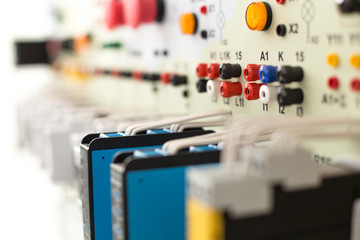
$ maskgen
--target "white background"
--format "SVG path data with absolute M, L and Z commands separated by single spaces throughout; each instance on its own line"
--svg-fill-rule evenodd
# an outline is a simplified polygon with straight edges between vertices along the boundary
M 0 122 L 2 137 L 0 143 L 0 240 L 32 239 L 43 240 L 63 240 L 82 239 L 82 233 L 81 212 L 78 200 L 69 187 L 52 183 L 46 171 L 41 168 L 36 158 L 18 148 L 16 125 L 16 106 L 17 102 L 33 92 L 51 79 L 51 72 L 45 67 L 28 67 L 19 69 L 14 66 L 13 45 L 13 39 L 39 39 L 50 36 L 54 30 L 54 22 L 51 16 L 51 5 L 50 0 L 13 0 L 9 1 L 3 1 L 0 10 L 0 93 Z

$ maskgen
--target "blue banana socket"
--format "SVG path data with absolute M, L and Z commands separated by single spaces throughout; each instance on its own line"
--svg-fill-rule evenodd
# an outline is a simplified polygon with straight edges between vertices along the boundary
M 260 67 L 259 73 L 259 77 L 262 82 L 262 83 L 267 84 L 277 81 L 277 66 L 265 65 L 264 65 Z

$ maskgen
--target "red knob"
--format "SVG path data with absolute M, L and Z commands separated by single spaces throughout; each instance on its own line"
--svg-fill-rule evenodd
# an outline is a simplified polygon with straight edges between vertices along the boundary
M 136 28 L 142 23 L 149 23 L 155 21 L 157 17 L 158 11 L 158 5 L 157 0 L 128 0 L 124 2 L 125 14 L 125 19 L 127 24 L 134 28 Z
M 200 62 L 197 66 L 196 71 L 197 76 L 200 78 L 206 77 L 207 75 L 207 64 L 201 63 Z
M 222 82 L 220 86 L 220 95 L 221 93 L 222 97 L 227 98 L 234 96 L 240 96 L 242 93 L 242 86 L 240 82 L 233 83 L 231 82 Z
M 102 75 L 103 74 L 103 70 L 101 69 L 95 69 L 94 74 L 97 75 Z
M 205 14 L 203 15 L 207 14 L 207 7 L 208 6 L 204 5 L 200 7 L 200 10 L 201 14 Z
M 339 88 L 339 79 L 337 77 L 333 76 L 334 77 L 330 77 L 328 80 L 328 87 L 331 89 L 335 90 Z
M 219 72 L 220 65 L 216 63 L 210 63 L 209 65 L 208 63 L 207 70 L 207 74 L 210 79 L 212 79 L 219 78 L 220 76 L 220 70 Z
M 141 72 L 135 71 L 132 73 L 132 78 L 139 81 L 142 79 L 143 74 Z
M 243 74 L 246 81 L 255 81 L 260 79 L 259 76 L 259 70 L 261 66 L 262 65 L 251 64 L 247 64 L 244 69 L 244 73 Z
M 359 92 L 360 90 L 360 79 L 358 78 L 356 78 L 352 80 L 350 84 L 351 84 L 351 89 L 356 92 Z
M 163 73 L 160 75 L 161 81 L 163 84 L 169 84 L 171 81 L 171 75 L 168 73 Z
M 108 5 L 106 11 L 105 21 L 107 26 L 109 29 L 113 29 L 116 27 L 125 23 L 124 16 L 124 10 L 123 1 L 113 0 L 109 0 Z
M 111 73 L 111 75 L 115 77 L 119 77 L 121 74 L 121 72 L 117 70 L 112 70 Z
M 247 83 L 245 86 L 244 90 L 244 94 L 247 100 L 252 101 L 250 100 L 255 100 L 259 99 L 259 97 L 260 87 L 264 84 L 251 83 Z

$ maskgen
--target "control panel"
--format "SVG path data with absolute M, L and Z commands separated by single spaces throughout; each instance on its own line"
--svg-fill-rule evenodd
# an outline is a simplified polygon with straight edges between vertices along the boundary
M 222 109 L 231 110 L 234 116 L 241 118 L 254 116 L 276 118 L 320 116 L 360 116 L 360 14 L 358 1 L 294 0 L 245 1 L 223 0 L 182 1 L 170 0 L 110 0 L 108 1 L 58 1 L 59 9 L 64 9 L 64 15 L 59 38 L 66 33 L 76 36 L 74 52 L 65 51 L 57 57 L 53 64 L 65 78 L 80 81 L 79 87 L 88 93 L 91 99 L 113 106 L 165 112 L 171 110 L 181 113 L 194 113 Z M 339 141 L 325 144 L 315 155 L 323 162 L 330 161 L 339 148 L 356 154 L 360 154 L 358 148 L 353 148 L 354 140 Z M 89 35 L 88 42 L 78 36 Z
M 115 91 L 112 101 L 118 104 L 127 103 L 161 109 L 176 107 L 189 112 L 196 112 L 202 109 L 227 108 L 240 115 L 283 116 L 335 115 L 342 114 L 358 115 L 360 111 L 360 60 L 359 3 L 355 1 L 315 1 L 311 0 L 281 1 L 248 1 L 218 0 L 195 1 L 157 0 L 140 0 L 116 1 L 112 0 L 105 2 L 89 2 L 86 7 L 93 8 L 94 15 L 93 19 L 82 19 L 81 8 L 74 14 L 79 21 L 92 22 L 96 25 L 84 27 L 83 32 L 90 32 L 93 40 L 88 50 L 82 52 L 72 59 L 77 67 L 93 75 L 89 81 L 98 82 L 105 78 L 112 78 L 111 87 Z M 99 94 L 98 84 L 94 83 Z
M 349 239 L 351 234 L 358 240 L 357 227 L 350 226 L 350 220 L 358 224 L 359 173 L 360 145 L 358 128 L 360 116 L 360 0 L 354 0 L 164 0 L 56 0 L 56 5 L 61 17 L 57 36 L 40 44 L 41 49 L 47 51 L 46 62 L 50 62 L 63 84 L 76 92 L 84 94 L 91 104 L 110 109 L 105 115 L 119 124 L 111 125 L 111 132 L 85 135 L 80 145 L 81 154 L 79 167 L 85 239 L 170 239 L 239 239 L 292 238 L 317 239 Z M 18 56 L 26 56 L 26 45 L 18 43 Z M 221 116 L 219 121 L 201 121 L 207 117 Z M 206 127 L 220 126 L 220 131 L 213 132 Z M 163 120 L 175 115 L 182 115 L 174 120 Z

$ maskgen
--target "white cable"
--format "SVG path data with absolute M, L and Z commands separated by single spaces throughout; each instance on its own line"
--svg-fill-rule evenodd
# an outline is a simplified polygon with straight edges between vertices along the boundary
M 245 136 L 249 134 L 251 135 L 253 130 L 251 127 L 256 124 L 259 123 L 259 124 L 264 122 L 264 120 L 260 120 L 257 118 L 250 118 L 245 120 L 237 121 L 233 121 L 230 127 L 231 134 L 225 139 L 224 146 L 223 150 L 221 154 L 221 161 L 225 163 L 226 166 L 230 169 L 232 169 L 232 160 L 238 159 L 237 158 L 238 150 L 238 145 L 242 143 L 246 138 Z M 267 121 L 272 121 L 268 119 Z
M 209 121 L 205 121 L 197 122 L 199 121 L 193 122 L 189 122 L 172 124 L 170 128 L 170 131 L 173 132 L 181 132 L 188 128 L 205 127 L 224 126 L 229 122 L 229 121 L 225 119 L 220 119 L 222 120 Z
M 226 120 L 219 120 L 217 121 L 198 122 L 188 122 L 190 123 L 177 124 L 177 126 L 175 130 L 177 132 L 182 132 L 186 129 L 190 128 L 203 127 L 210 127 L 223 126 L 227 124 L 229 122 Z
M 171 131 L 169 132 L 176 132 L 175 128 L 176 130 L 178 128 L 178 124 L 173 124 L 171 125 L 169 130 Z
M 212 133 L 198 136 L 180 139 L 168 141 L 163 145 L 162 150 L 167 152 L 171 155 L 175 154 L 180 150 L 189 146 L 202 145 L 209 144 L 213 144 L 217 143 L 223 139 L 223 136 L 227 134 L 227 132 L 221 132 L 217 133 Z
M 148 128 L 157 127 L 167 126 L 176 123 L 189 121 L 208 117 L 221 115 L 225 115 L 229 114 L 229 111 L 216 111 L 218 112 L 214 112 L 205 114 L 200 114 L 187 116 L 178 118 L 162 120 L 163 121 L 158 121 L 150 123 L 142 124 L 136 124 L 128 128 L 125 133 L 128 135 L 134 135 L 138 132 L 141 131 L 147 130 Z M 134 134 L 133 133 L 136 129 L 136 133 Z M 143 129 L 141 130 L 138 129 Z
M 149 120 L 151 118 L 157 118 L 170 117 L 176 115 L 174 114 L 158 114 L 154 116 L 149 114 L 147 118 L 148 120 L 144 119 L 143 121 L 136 122 L 127 126 L 126 130 L 125 128 L 125 133 L 128 135 L 129 135 L 126 131 L 131 131 L 136 128 L 143 126 L 146 126 L 151 124 L 154 123 L 154 122 L 150 122 L 149 124 Z M 156 120 L 155 122 L 164 121 L 165 120 Z M 182 115 L 184 114 L 179 114 Z
M 221 142 L 230 135 L 234 133 L 229 131 L 223 131 L 225 132 L 214 133 L 198 136 L 181 139 L 173 140 L 167 142 L 163 145 L 162 150 L 167 152 L 169 155 L 173 155 L 178 153 L 181 149 L 187 148 L 191 146 L 197 146 L 213 144 L 217 144 Z M 258 141 L 265 141 L 270 140 L 271 136 L 271 134 L 264 134 L 258 138 Z
M 171 154 L 175 154 L 178 150 L 186 147 L 187 146 L 195 145 L 199 145 L 201 139 L 201 145 L 208 144 L 210 144 L 221 141 L 221 138 L 216 138 L 219 136 L 224 136 L 223 138 L 225 139 L 231 136 L 231 132 L 228 130 L 226 131 L 221 132 L 217 133 L 214 133 L 198 136 L 188 138 L 169 141 L 164 144 L 162 150 L 169 152 L 171 152 Z M 248 119 L 246 120 L 241 120 L 244 124 L 251 121 L 251 122 L 255 120 L 251 119 Z M 209 142 L 204 142 L 207 140 Z M 212 138 L 214 137 L 215 139 Z
M 167 120 L 159 121 L 144 125 L 143 124 L 137 125 L 132 126 L 126 129 L 125 133 L 128 135 L 135 135 L 139 132 L 144 131 L 148 129 L 160 127 L 168 126 L 175 123 L 182 123 L 194 120 L 211 117 L 226 115 L 230 116 L 232 111 L 222 110 L 221 111 L 217 111 L 208 113 L 197 114 L 184 117 Z
M 338 125 L 349 124 L 347 125 L 356 124 L 360 124 L 360 123 L 359 119 L 353 118 L 327 118 L 320 117 L 316 118 L 298 119 L 285 120 L 281 120 L 271 124 L 267 125 L 261 124 L 262 125 L 257 124 L 254 128 L 254 134 L 250 136 L 251 140 L 249 141 L 252 143 L 256 142 L 256 139 L 259 134 L 265 131 L 271 130 L 272 129 L 274 130 L 280 128 L 286 128 L 313 127 L 319 127 L 331 125 Z M 251 156 L 247 156 L 245 157 L 249 157 Z
M 328 125 L 355 124 L 360 124 L 359 119 L 355 118 L 345 118 L 341 117 L 337 118 L 317 117 L 318 118 L 297 119 L 299 118 L 291 119 L 270 120 L 262 121 L 258 121 L 248 126 L 241 125 L 244 129 L 248 129 L 241 134 L 236 136 L 230 135 L 230 139 L 228 139 L 227 147 L 227 151 L 222 158 L 225 163 L 229 163 L 230 169 L 233 161 L 234 162 L 237 157 L 237 147 L 242 141 L 244 134 L 247 133 L 247 141 L 250 147 L 245 152 L 243 160 L 244 172 L 246 173 L 250 162 L 252 149 L 251 147 L 256 140 L 259 135 L 263 132 L 280 128 L 286 128 L 306 126 L 313 126 L 311 127 Z
M 245 154 L 251 151 L 255 142 L 251 138 L 256 134 L 256 140 L 260 140 L 261 133 L 256 133 L 253 128 L 249 126 L 245 125 L 246 126 L 242 126 L 242 131 L 238 131 L 239 134 L 231 134 L 228 142 L 224 144 L 226 149 L 222 152 L 221 159 L 224 162 L 226 167 L 232 172 L 234 168 L 233 167 L 233 163 L 238 157 L 238 147 L 241 143 L 243 145 L 247 145 L 249 150 L 245 151 Z M 246 158 L 246 154 L 242 160 L 243 162 L 242 167 L 239 172 L 235 172 L 235 174 L 239 174 L 245 176 L 247 173 L 250 166 L 250 158 Z M 271 131 L 263 132 L 268 134 L 268 139 L 272 138 L 271 137 Z
M 318 130 L 308 129 L 307 131 L 303 131 L 301 132 L 295 131 L 295 133 L 289 133 L 291 132 L 287 131 L 284 133 L 282 133 L 272 138 L 276 140 L 276 144 L 281 145 L 279 146 L 287 144 L 286 145 L 288 150 L 295 150 L 298 146 L 300 140 L 302 139 L 319 138 L 323 138 L 327 139 L 334 138 L 338 139 L 339 138 L 360 138 L 360 131 L 351 131 L 347 130 L 343 131 L 329 132 L 320 131 Z

